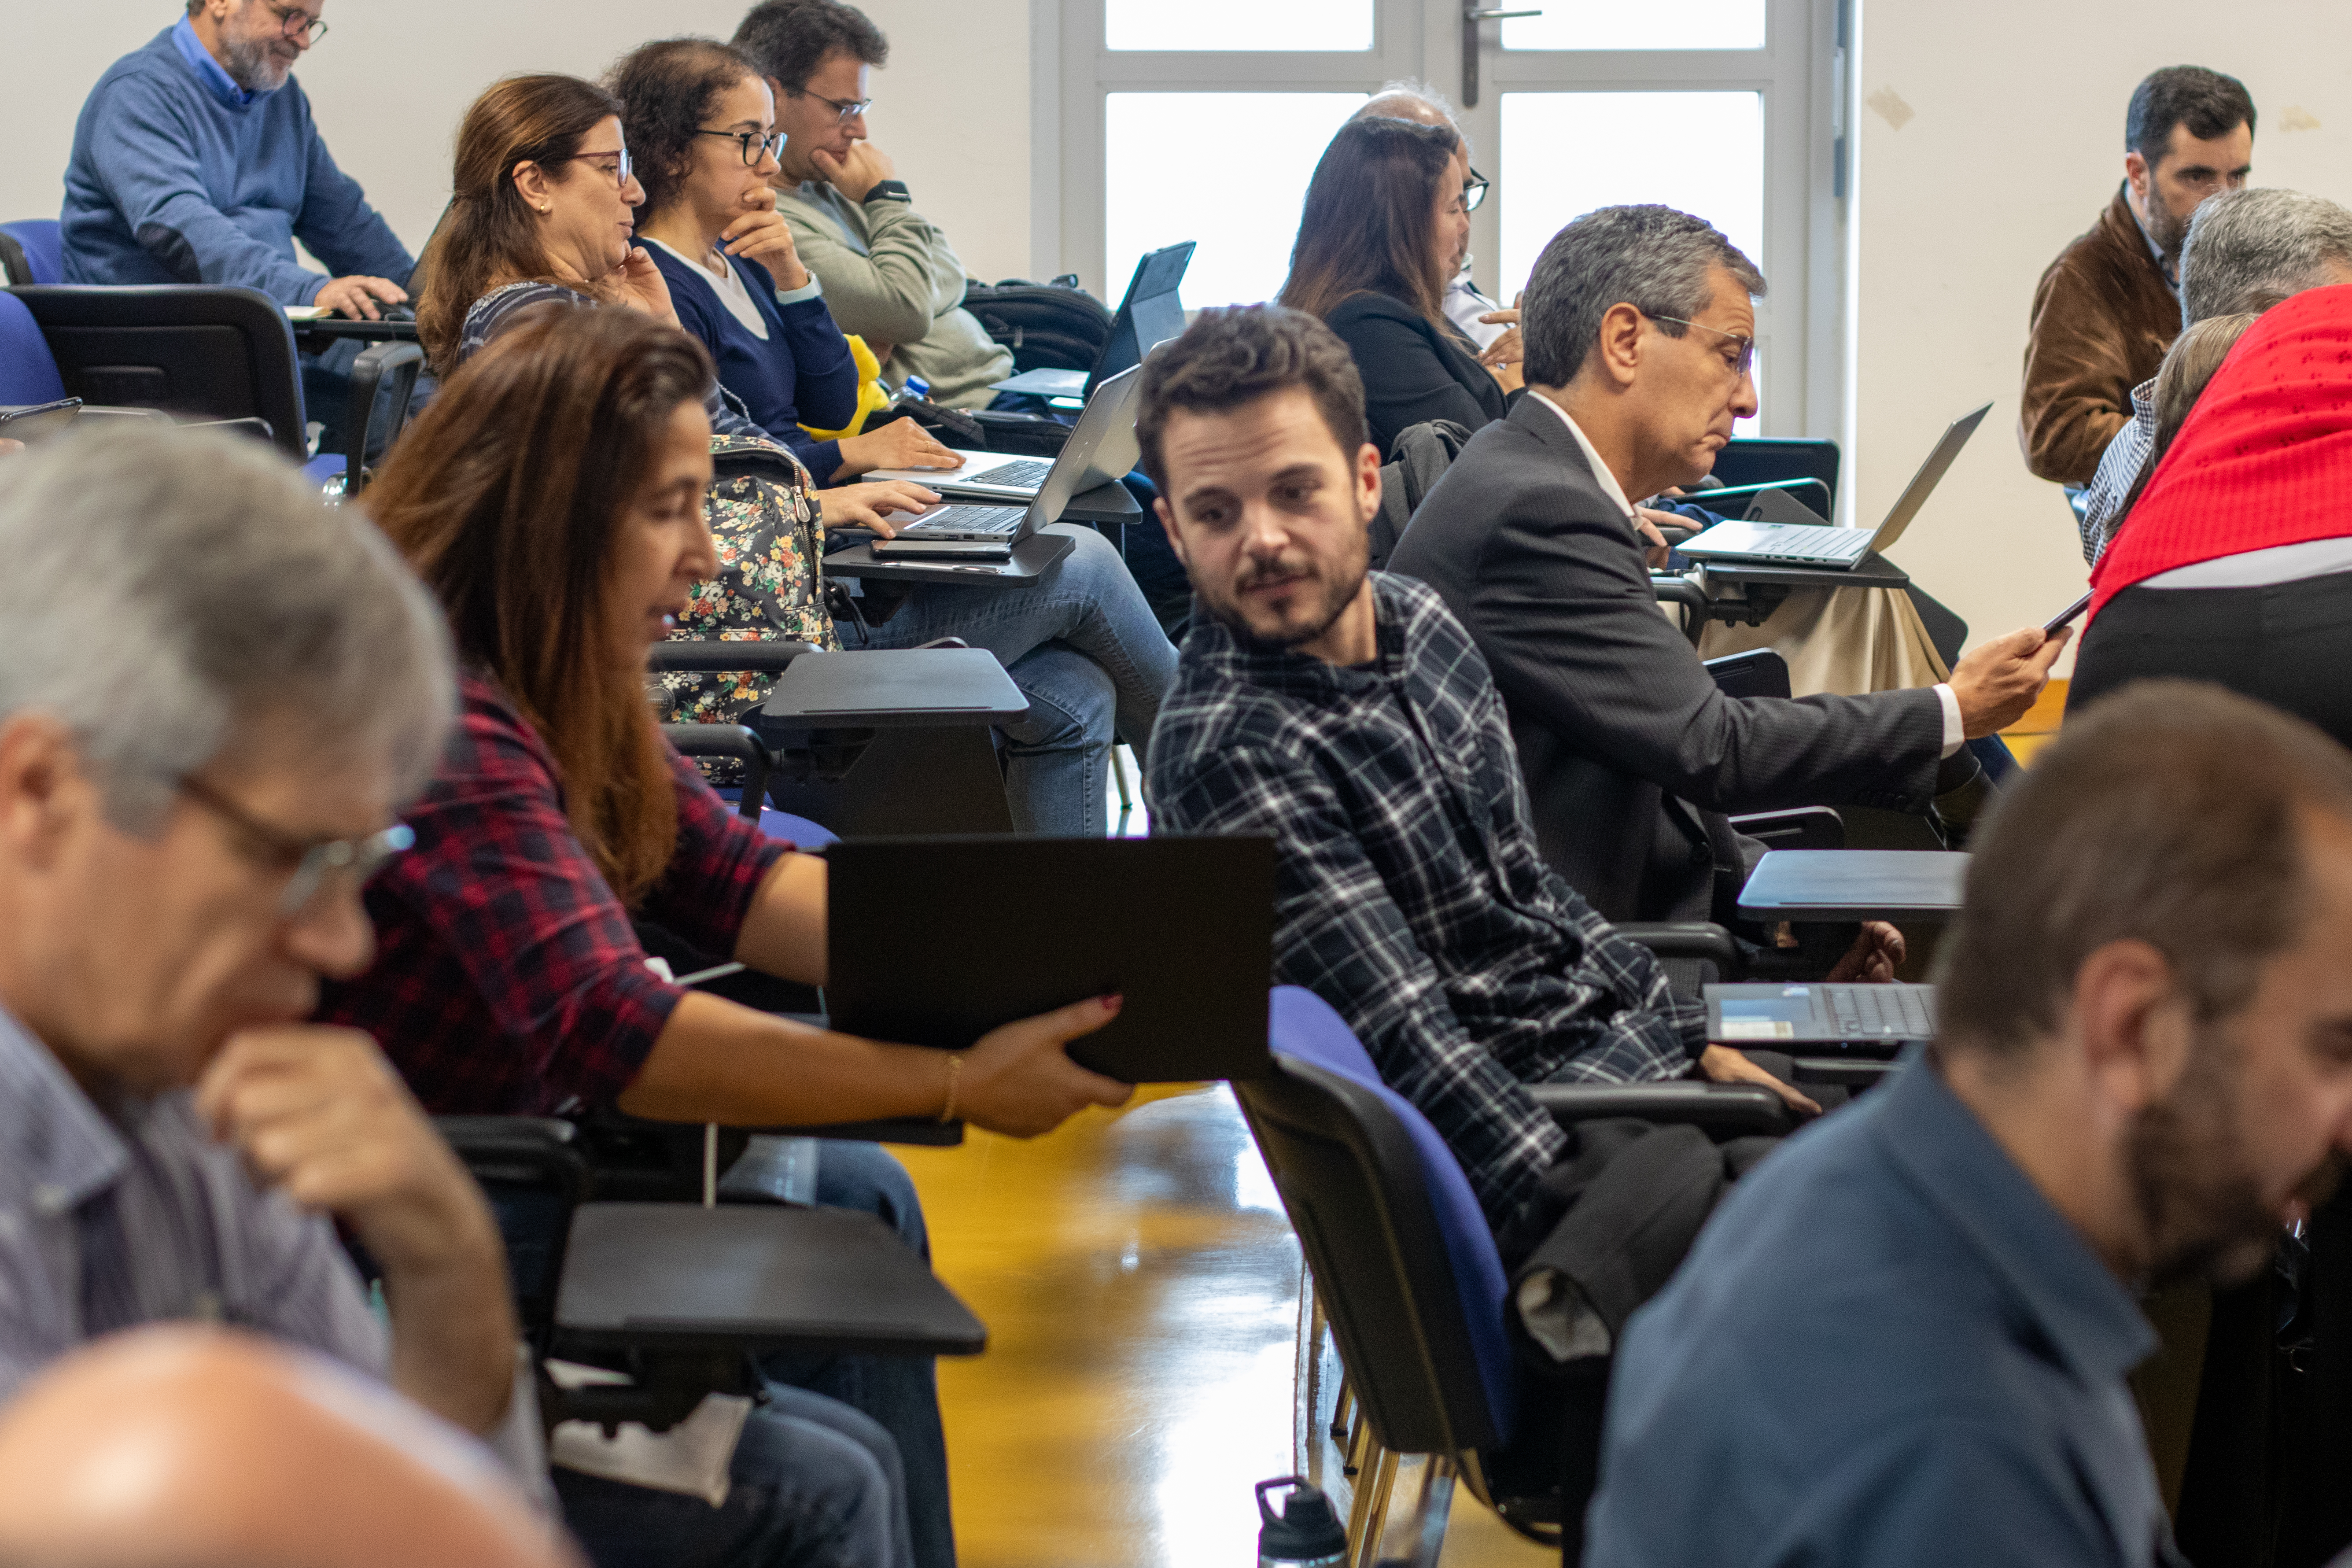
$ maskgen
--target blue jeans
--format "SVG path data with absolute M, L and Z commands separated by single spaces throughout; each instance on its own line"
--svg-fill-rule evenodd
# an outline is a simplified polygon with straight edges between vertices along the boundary
M 1091 528 L 1057 524 L 1055 531 L 1075 536 L 1076 547 L 1052 571 L 1026 584 L 1009 588 L 926 586 L 917 589 L 864 646 L 904 648 L 950 636 L 993 652 L 1033 705 L 1026 720 L 1003 727 L 1008 796 L 1016 830 L 1027 834 L 1100 837 L 1107 821 L 1105 795 L 1110 746 L 1121 737 L 1142 754 L 1178 658 L 1115 547 Z M 860 647 L 855 628 L 844 628 L 845 646 Z
M 890 1438 L 875 1422 L 829 1398 L 793 1388 L 770 1386 L 767 1402 L 751 1413 L 733 1458 L 728 1500 L 716 1510 L 699 1498 L 641 1488 L 561 1468 L 551 1473 L 565 1520 L 595 1568 L 904 1568 L 903 1539 L 895 1521 L 896 1453 Z

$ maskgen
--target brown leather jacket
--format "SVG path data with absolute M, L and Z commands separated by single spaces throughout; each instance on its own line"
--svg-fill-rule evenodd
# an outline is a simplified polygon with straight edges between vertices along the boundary
M 2131 389 L 2154 375 L 2167 349 L 2181 329 L 2180 307 L 2121 190 L 2092 230 L 2072 242 L 2044 273 L 2035 291 L 2024 372 L 2019 437 L 2031 470 L 2039 478 L 2074 485 L 2088 485 L 2109 440 L 2132 417 Z

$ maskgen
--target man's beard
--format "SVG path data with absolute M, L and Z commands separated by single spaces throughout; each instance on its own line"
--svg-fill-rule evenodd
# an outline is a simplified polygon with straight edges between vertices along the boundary
M 226 68 L 233 80 L 247 92 L 271 92 L 282 86 L 290 72 L 291 63 L 275 50 L 275 40 L 268 37 L 243 39 L 224 36 L 223 45 L 229 60 Z
M 2192 1279 L 2224 1287 L 2251 1279 L 2272 1255 L 2282 1231 L 2282 1221 L 2263 1200 L 2259 1177 L 2251 1169 L 2240 1142 L 2240 1051 L 2219 1026 L 2200 1027 L 2181 1078 L 2168 1097 L 2138 1112 L 2127 1138 L 2126 1165 L 2147 1237 L 2150 1286 Z M 2333 1191 L 2343 1171 L 2342 1156 L 2333 1155 L 2305 1181 L 2300 1192 L 2315 1207 Z
M 1243 646 L 1261 651 L 1278 652 L 1292 650 L 1322 637 L 1351 604 L 1363 583 L 1369 561 L 1368 535 L 1364 546 L 1334 576 L 1316 578 L 1322 589 L 1322 600 L 1307 622 L 1269 636 L 1252 627 L 1240 605 L 1239 595 L 1258 584 L 1285 574 L 1285 567 L 1256 568 L 1234 586 L 1234 598 L 1213 602 L 1207 595 L 1201 595 L 1213 618 L 1226 627 Z
M 2151 179 L 2147 203 L 2146 227 L 2149 238 L 2161 253 L 2167 267 L 2177 267 L 2184 245 L 2189 219 L 2174 217 Z

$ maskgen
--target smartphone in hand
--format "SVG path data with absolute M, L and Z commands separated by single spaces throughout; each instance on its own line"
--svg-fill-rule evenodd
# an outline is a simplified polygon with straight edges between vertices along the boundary
M 2052 636 L 2084 613 L 2092 603 L 2093 594 L 2086 592 L 2084 595 L 2046 623 L 2042 628 L 2046 636 Z

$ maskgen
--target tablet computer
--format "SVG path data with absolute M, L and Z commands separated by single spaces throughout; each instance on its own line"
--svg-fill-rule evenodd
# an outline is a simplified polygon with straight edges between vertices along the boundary
M 1105 1028 L 1071 1043 L 1069 1055 L 1091 1069 L 1133 1083 L 1265 1077 L 1273 1071 L 1266 1037 L 1272 961 L 1274 841 L 1264 837 L 1046 838 L 994 836 L 847 840 L 829 847 L 827 1008 L 835 1029 L 887 1041 L 961 1049 L 995 1026 L 1097 994 L 1121 994 L 1124 1006 Z

